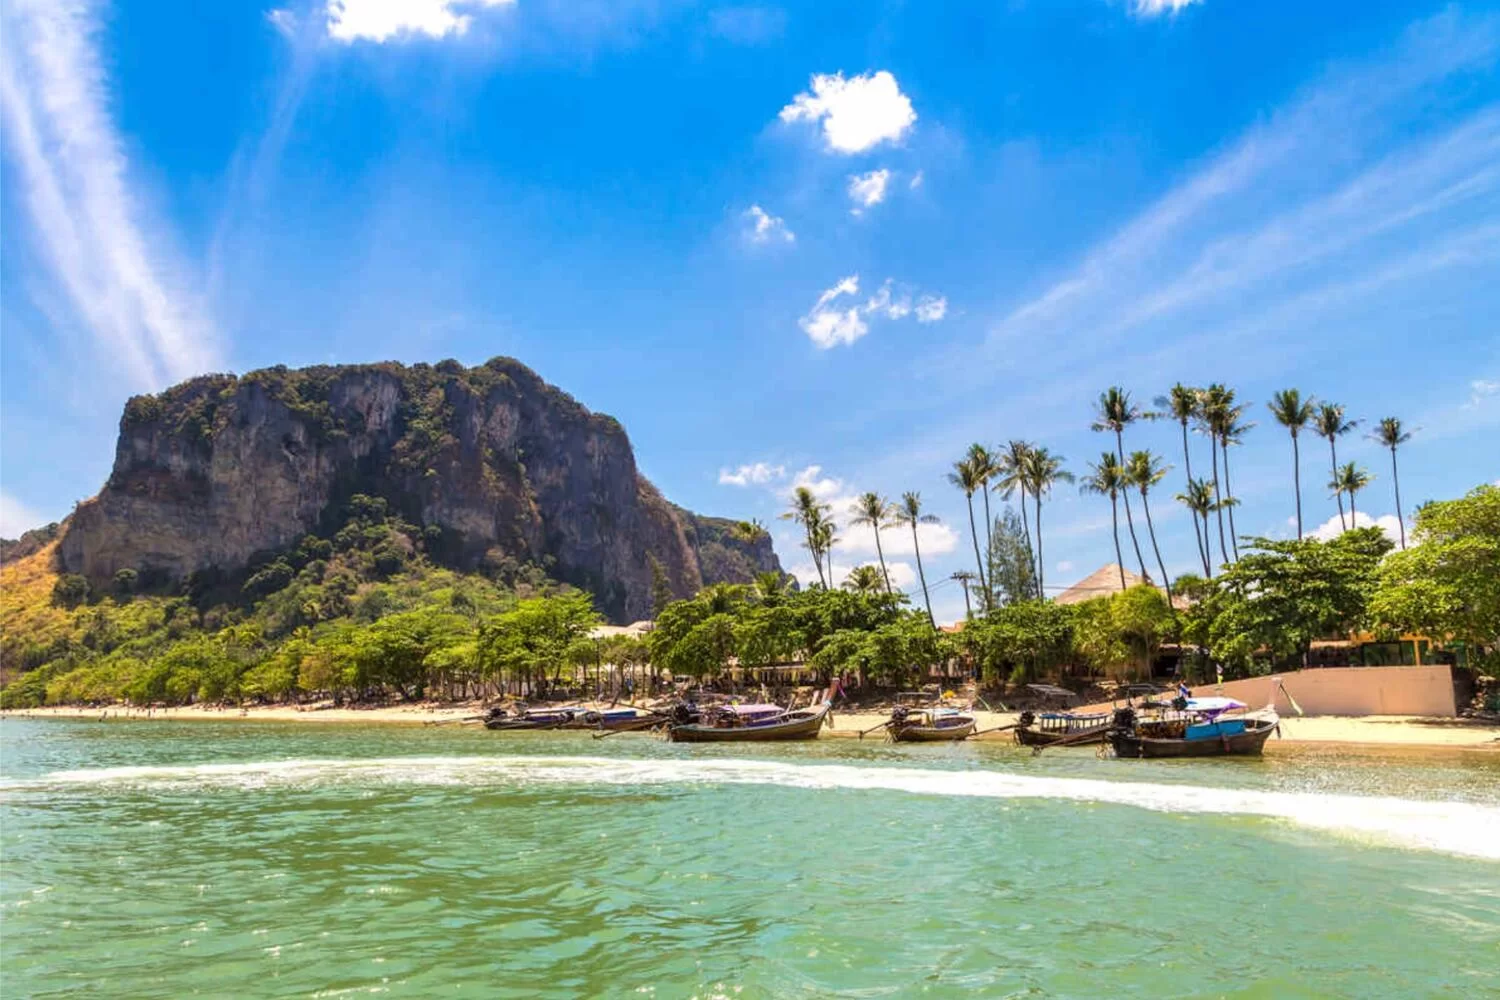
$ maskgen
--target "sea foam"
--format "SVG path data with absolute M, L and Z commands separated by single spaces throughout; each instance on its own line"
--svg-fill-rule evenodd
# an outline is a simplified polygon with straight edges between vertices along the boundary
M 990 770 L 950 770 L 729 759 L 638 759 L 589 757 L 447 756 L 358 759 L 313 759 L 172 766 L 140 766 L 61 771 L 0 786 L 8 794 L 86 787 L 94 794 L 115 787 L 123 790 L 305 787 L 346 784 L 405 784 L 513 787 L 545 785 L 683 786 L 725 784 L 752 784 L 816 790 L 880 790 L 928 796 L 1054 800 L 1122 805 L 1164 813 L 1242 815 L 1278 819 L 1306 828 L 1373 839 L 1387 844 L 1500 861 L 1500 806 L 1384 797 L 1239 789 L 1204 786 L 1022 775 Z

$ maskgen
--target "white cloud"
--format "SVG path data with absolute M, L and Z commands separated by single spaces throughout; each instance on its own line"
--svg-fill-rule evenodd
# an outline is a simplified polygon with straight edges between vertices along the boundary
M 863 174 L 849 176 L 848 194 L 855 206 L 851 211 L 858 216 L 865 209 L 878 204 L 884 200 L 891 174 L 889 170 L 882 168 Z
M 287 38 L 292 38 L 296 35 L 297 21 L 296 13 L 287 8 L 276 8 L 266 12 L 265 16 L 268 23 L 272 25 L 280 34 Z
M 810 465 L 795 473 L 789 488 L 786 492 L 787 496 L 798 487 L 807 487 L 818 500 L 826 502 L 843 492 L 843 482 L 839 479 L 823 475 L 823 468 L 819 465 Z
M 901 320 L 914 312 L 910 293 L 896 290 L 892 280 L 888 278 L 864 304 L 847 304 L 836 301 L 846 296 L 853 297 L 859 293 L 859 277 L 854 275 L 843 279 L 822 293 L 813 307 L 798 323 L 820 349 L 828 349 L 841 344 L 851 344 L 869 332 L 868 320 L 874 318 Z M 927 323 L 939 321 L 946 312 L 946 298 L 924 295 L 915 308 L 919 322 Z
M 793 243 L 796 235 L 786 226 L 782 218 L 771 215 L 756 203 L 743 213 L 742 218 L 746 222 L 745 237 L 750 243 L 763 244 L 775 242 Z
M 726 468 L 720 470 L 718 480 L 719 485 L 732 485 L 742 487 L 750 485 L 763 485 L 784 478 L 786 474 L 784 466 L 774 466 L 764 462 L 757 462 L 752 464 L 742 465 L 733 470 Z
M 1135 16 L 1145 18 L 1157 17 L 1166 14 L 1174 15 L 1186 7 L 1202 2 L 1202 0 L 1130 0 L 1130 11 Z
M 109 118 L 106 68 L 93 43 L 101 28 L 87 5 L 35 1 L 12 4 L 0 42 L 0 99 L 6 146 L 17 168 L 14 197 L 26 206 L 34 225 L 28 235 L 54 287 L 39 292 L 65 306 L 62 325 L 75 320 L 94 337 L 100 354 L 120 381 L 133 389 L 157 389 L 172 381 L 218 367 L 214 332 L 181 287 L 182 266 L 172 259 L 170 234 L 154 224 L 127 180 L 129 166 L 120 136 Z
M 52 520 L 38 513 L 8 494 L 0 491 L 0 538 L 15 539 L 28 530 L 47 524 Z
M 911 178 L 908 184 L 909 189 L 914 190 L 920 187 L 924 181 L 924 171 L 918 170 Z
M 326 7 L 328 36 L 345 44 L 360 40 L 383 43 L 394 38 L 398 39 L 421 35 L 439 39 L 452 35 L 464 35 L 472 22 L 472 15 L 458 11 L 511 5 L 515 0 L 328 0 Z
M 846 154 L 863 152 L 885 141 L 898 142 L 913 125 L 917 117 L 907 96 L 901 92 L 896 80 L 890 72 L 884 70 L 845 79 L 842 73 L 814 75 L 811 82 L 811 92 L 803 92 L 781 110 L 779 117 L 784 122 L 821 121 L 824 138 L 830 150 Z
M 918 301 L 915 312 L 918 322 L 924 324 L 939 322 L 946 316 L 947 308 L 947 301 L 945 297 L 924 296 Z
M 1074 568 L 1074 562 L 1067 560 L 1057 562 L 1055 571 L 1064 573 L 1072 571 Z
M 1476 408 L 1482 406 L 1490 399 L 1500 393 L 1500 380 L 1482 379 L 1477 379 L 1470 382 L 1470 400 L 1465 404 L 1465 408 Z
M 1362 511 L 1357 511 L 1353 527 L 1379 527 L 1392 543 L 1399 543 L 1400 525 L 1395 515 L 1391 514 L 1374 517 Z M 1343 532 L 1338 515 L 1334 515 L 1310 532 L 1306 532 L 1306 536 L 1325 541 L 1335 538 Z M 1291 525 L 1295 527 L 1295 518 L 1291 518 Z M 1349 520 L 1346 514 L 1345 523 Z

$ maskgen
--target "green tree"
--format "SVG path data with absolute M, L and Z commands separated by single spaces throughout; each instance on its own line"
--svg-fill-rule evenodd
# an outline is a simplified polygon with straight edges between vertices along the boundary
M 1356 526 L 1356 495 L 1372 481 L 1372 476 L 1352 461 L 1334 469 L 1334 477 L 1328 482 L 1328 488 L 1337 496 L 1347 495 L 1349 499 L 1350 517 L 1350 526 Z
M 921 496 L 919 492 L 909 491 L 903 494 L 901 503 L 895 508 L 893 515 L 894 523 L 908 525 L 912 534 L 915 557 L 929 622 L 932 628 L 936 629 L 935 620 L 932 614 L 930 598 L 921 556 L 918 529 L 920 524 L 935 524 L 940 522 L 937 516 L 923 513 Z
M 982 488 L 983 480 L 978 469 L 971 458 L 967 457 L 954 464 L 954 471 L 948 474 L 948 481 L 964 493 L 967 502 L 971 533 L 978 572 L 979 585 L 982 593 L 987 593 L 988 586 L 984 568 L 984 561 L 981 555 L 973 505 L 973 496 L 976 490 Z M 989 606 L 986 600 L 986 611 Z
M 668 577 L 662 564 L 654 555 L 648 554 L 648 562 L 651 574 L 652 613 L 654 617 L 658 616 L 664 608 L 674 600 L 674 594 Z
M 1404 523 L 1399 488 L 1399 476 L 1397 466 L 1397 448 L 1411 439 L 1411 433 L 1404 430 L 1402 423 L 1398 417 L 1387 417 L 1381 419 L 1372 438 L 1390 451 L 1391 456 L 1392 472 L 1401 548 L 1406 549 Z
M 959 637 L 969 655 L 987 678 L 1018 684 L 1060 672 L 1071 659 L 1072 611 L 1068 606 L 1041 599 L 1020 602 L 997 609 L 994 613 L 967 626 Z
M 1471 649 L 1471 663 L 1479 650 L 1500 648 L 1500 487 L 1484 484 L 1458 499 L 1424 504 L 1416 510 L 1413 547 L 1391 555 L 1381 565 L 1377 588 L 1371 600 L 1370 614 L 1378 626 L 1393 632 L 1425 635 L 1435 639 L 1452 637 L 1464 641 Z
M 1118 528 L 1118 499 L 1128 484 L 1125 468 L 1120 463 L 1114 453 L 1103 451 L 1098 462 L 1089 465 L 1089 474 L 1081 481 L 1081 491 L 1087 494 L 1106 496 L 1110 499 L 1112 512 L 1112 530 L 1121 590 L 1125 589 L 1126 585 Z
M 1132 403 L 1129 392 L 1120 387 L 1114 386 L 1101 393 L 1095 406 L 1096 416 L 1090 428 L 1095 431 L 1113 433 L 1116 441 L 1116 458 L 1121 466 L 1125 466 L 1125 454 L 1123 448 L 1123 434 L 1125 429 L 1143 416 L 1142 411 Z M 1147 574 L 1134 526 L 1128 490 L 1123 495 L 1129 533 L 1142 577 Z M 1038 538 L 1038 579 L 1042 579 L 1040 560 L 1041 556 L 1041 546 Z
M 567 659 L 567 651 L 576 639 L 585 636 L 600 620 L 588 594 L 564 593 L 519 601 L 515 607 L 494 617 L 481 626 L 478 639 L 478 652 L 481 668 L 487 676 L 525 681 L 532 691 L 546 688 L 548 667 L 556 671 Z
M 1185 476 L 1189 485 L 1193 481 L 1189 440 L 1189 427 L 1201 417 L 1204 391 L 1178 382 L 1171 387 L 1167 394 L 1156 397 L 1153 404 L 1160 409 L 1148 416 L 1158 419 L 1169 419 L 1179 424 L 1182 438 L 1182 449 L 1185 465 Z M 1201 551 L 1205 541 L 1200 531 L 1197 518 L 1193 518 L 1194 531 Z
M 985 552 L 991 552 L 991 535 L 992 525 L 989 500 L 990 484 L 1000 473 L 997 457 L 982 445 L 976 442 L 971 444 L 967 453 L 967 457 L 973 467 L 978 480 L 977 490 L 983 497 L 984 521 L 986 525 Z M 985 570 L 986 580 L 992 575 L 992 567 L 986 566 Z
M 1189 509 L 1195 521 L 1201 520 L 1202 530 L 1199 540 L 1199 551 L 1203 566 L 1205 577 L 1212 577 L 1211 557 L 1208 520 L 1209 513 L 1215 509 L 1214 489 L 1212 484 L 1204 480 L 1197 479 L 1188 481 L 1187 490 L 1174 496 L 1177 500 Z
M 1007 605 L 1036 598 L 1037 589 L 1034 568 L 1035 563 L 1029 548 L 1028 535 L 1020 516 L 1008 506 L 996 519 L 990 558 L 992 572 L 990 581 L 997 605 Z
M 86 577 L 76 574 L 64 574 L 58 577 L 52 588 L 51 596 L 53 604 L 72 609 L 87 601 L 90 593 L 90 586 Z
M 1154 526 L 1149 506 L 1149 491 L 1163 480 L 1171 467 L 1161 465 L 1157 456 L 1146 450 L 1139 450 L 1131 453 L 1125 468 L 1125 478 L 1130 485 L 1139 491 L 1142 505 L 1147 520 L 1149 537 L 1162 574 L 1162 583 L 1165 588 L 1169 603 L 1171 598 L 1170 583 L 1154 532 Z
M 1030 538 L 1030 525 L 1027 515 L 1026 501 L 1027 491 L 1025 479 L 1026 458 L 1033 445 L 1025 441 L 1011 439 L 997 461 L 997 480 L 995 488 L 1001 495 L 1002 499 L 1009 500 L 1014 493 L 1019 493 L 1020 517 L 1026 536 L 1026 551 L 1034 555 L 1034 548 Z M 1033 565 L 1033 578 L 1035 575 L 1035 566 Z
M 1058 482 L 1073 482 L 1075 477 L 1062 468 L 1063 457 L 1052 455 L 1046 447 L 1035 447 L 1028 453 L 1025 476 L 1028 487 L 1035 501 L 1037 585 L 1038 594 L 1044 594 L 1043 552 L 1042 543 L 1042 513 L 1043 499 Z
M 866 594 L 878 593 L 884 590 L 889 593 L 889 588 L 884 586 L 881 573 L 873 566 L 867 564 L 854 567 L 846 578 L 842 585 L 845 590 Z
M 1328 441 L 1330 449 L 1331 470 L 1334 479 L 1338 478 L 1339 464 L 1337 458 L 1336 442 L 1338 438 L 1354 430 L 1361 421 L 1345 419 L 1345 408 L 1341 405 L 1325 401 L 1320 404 L 1312 422 L 1315 432 Z M 1346 524 L 1341 490 L 1334 490 L 1342 531 L 1351 526 Z
M 1137 585 L 1110 597 L 1110 615 L 1115 630 L 1122 642 L 1138 656 L 1141 669 L 1140 677 L 1150 677 L 1152 661 L 1162 642 L 1172 635 L 1176 623 L 1169 596 L 1164 596 L 1162 591 L 1148 585 Z
M 1247 407 L 1243 405 L 1231 405 L 1218 411 L 1219 418 L 1216 422 L 1218 427 L 1219 449 L 1222 453 L 1224 480 L 1223 498 L 1218 503 L 1228 513 L 1230 528 L 1230 540 L 1231 550 L 1235 558 L 1239 559 L 1238 534 L 1234 519 L 1234 511 L 1240 501 L 1234 496 L 1230 475 L 1230 447 L 1242 444 L 1245 434 L 1254 427 L 1253 423 L 1242 422 L 1240 418 Z
M 1317 403 L 1313 397 L 1304 398 L 1298 389 L 1292 388 L 1275 392 L 1268 408 L 1278 423 L 1287 428 L 1291 438 L 1294 458 L 1294 486 L 1297 532 L 1299 541 L 1303 536 L 1303 527 L 1300 484 L 1300 459 L 1298 443 L 1300 432 L 1312 418 Z
M 795 522 L 803 527 L 805 536 L 804 545 L 812 555 L 820 582 L 825 589 L 830 585 L 823 571 L 820 533 L 829 509 L 827 505 L 820 502 L 810 488 L 798 485 L 793 491 L 789 510 L 780 515 L 781 519 Z
M 881 576 L 887 592 L 892 592 L 888 570 L 884 558 L 880 532 L 882 528 L 891 525 L 893 512 L 891 504 L 877 493 L 870 491 L 860 495 L 850 507 L 850 524 L 870 526 L 874 534 Z

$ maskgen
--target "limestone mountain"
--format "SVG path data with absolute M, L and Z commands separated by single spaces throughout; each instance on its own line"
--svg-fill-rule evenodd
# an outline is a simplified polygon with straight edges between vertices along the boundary
M 427 554 L 452 568 L 498 574 L 529 564 L 593 594 L 600 610 L 616 621 L 650 616 L 653 576 L 663 573 L 675 595 L 684 596 L 709 583 L 749 581 L 757 572 L 781 570 L 768 535 L 739 530 L 735 521 L 700 516 L 672 505 L 638 472 L 629 438 L 617 420 L 591 411 L 514 359 L 497 358 L 471 369 L 456 362 L 274 368 L 236 375 L 198 377 L 159 394 L 132 398 L 124 410 L 112 473 L 99 495 L 80 504 L 59 532 L 58 568 L 102 584 L 123 570 L 134 570 L 144 586 L 165 586 L 197 577 L 235 578 L 313 533 L 332 531 L 353 495 L 379 497 L 423 531 Z

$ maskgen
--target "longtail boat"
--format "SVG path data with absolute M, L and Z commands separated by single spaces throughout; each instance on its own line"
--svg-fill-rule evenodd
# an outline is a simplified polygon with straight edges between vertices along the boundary
M 662 713 L 650 710 L 640 711 L 634 708 L 595 710 L 586 711 L 565 728 L 582 728 L 610 732 L 625 732 L 652 728 L 665 724 L 669 718 Z
M 976 724 L 974 717 L 954 709 L 942 708 L 912 709 L 900 706 L 893 710 L 891 719 L 887 724 L 887 735 L 892 742 L 930 742 L 961 741 L 973 734 Z
M 773 704 L 725 705 L 703 709 L 699 721 L 673 722 L 667 729 L 668 740 L 679 742 L 698 742 L 774 741 L 816 739 L 831 709 L 831 702 L 826 700 L 808 708 L 790 711 Z
M 531 731 L 561 729 L 574 723 L 584 713 L 580 708 L 541 709 L 535 710 L 525 709 L 514 715 L 502 708 L 493 708 L 484 718 L 485 729 L 496 731 Z
M 1229 697 L 1177 699 L 1172 710 L 1150 718 L 1139 718 L 1131 708 L 1117 709 L 1108 739 L 1117 757 L 1144 758 L 1171 758 L 1240 755 L 1260 755 L 1267 739 L 1279 726 L 1279 716 L 1272 706 L 1253 712 L 1244 712 L 1245 704 Z
M 1018 744 L 1030 747 L 1050 746 L 1064 741 L 1069 745 L 1082 745 L 1103 742 L 1111 727 L 1111 717 L 1110 713 L 1082 714 L 1047 712 L 1039 715 L 1029 712 L 1022 712 L 1013 733 Z

